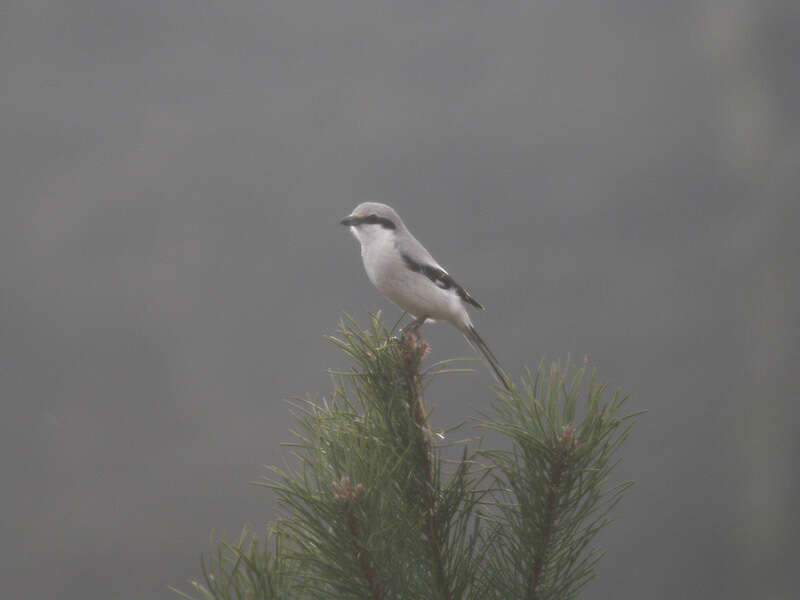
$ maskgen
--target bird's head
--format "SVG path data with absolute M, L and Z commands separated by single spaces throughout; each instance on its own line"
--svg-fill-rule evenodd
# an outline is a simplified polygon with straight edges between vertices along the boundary
M 357 206 L 350 215 L 340 221 L 342 225 L 349 227 L 353 234 L 362 244 L 370 240 L 387 236 L 394 236 L 395 232 L 405 226 L 399 216 L 390 206 L 381 203 L 365 202 Z

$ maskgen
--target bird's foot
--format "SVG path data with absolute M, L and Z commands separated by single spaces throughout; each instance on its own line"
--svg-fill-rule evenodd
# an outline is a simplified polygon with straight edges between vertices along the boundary
M 416 339 L 420 338 L 419 337 L 419 329 L 424 323 L 428 318 L 424 316 L 418 318 L 413 321 L 408 325 L 401 330 L 400 334 L 400 338 L 408 336 L 412 336 Z

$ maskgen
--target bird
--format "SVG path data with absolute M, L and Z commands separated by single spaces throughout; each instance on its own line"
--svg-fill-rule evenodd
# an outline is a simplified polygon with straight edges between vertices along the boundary
M 363 265 L 369 279 L 379 292 L 399 307 L 416 318 L 404 331 L 417 331 L 425 321 L 446 321 L 461 332 L 471 347 L 483 356 L 498 382 L 510 391 L 511 385 L 498 360 L 475 329 L 467 309 L 469 307 L 484 310 L 483 306 L 443 268 L 411 233 L 395 210 L 386 204 L 374 202 L 365 202 L 360 204 L 346 217 L 339 222 L 347 227 L 360 244 Z

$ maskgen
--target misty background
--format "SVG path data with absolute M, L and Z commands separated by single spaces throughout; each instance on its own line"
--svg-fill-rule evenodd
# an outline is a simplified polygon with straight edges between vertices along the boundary
M 678 2 L 606 0 L 468 3 L 296 1 L 154 2 L 27 0 L 0 8 L 0 477 L 0 587 L 5 598 L 176 598 L 167 587 L 198 577 L 211 530 L 234 538 L 245 524 L 262 533 L 275 512 L 270 493 L 248 484 L 282 461 L 280 443 L 290 439 L 287 398 L 330 391 L 326 369 L 347 367 L 346 358 L 325 340 L 345 311 L 364 323 L 376 307 L 392 322 L 401 314 L 374 291 L 362 269 L 357 243 L 337 222 L 363 200 L 390 203 L 437 259 L 488 309 L 475 322 L 506 368 L 518 378 L 523 365 L 586 355 L 602 377 L 631 394 L 630 410 L 647 409 L 622 452 L 617 478 L 637 481 L 599 541 L 607 553 L 585 598 L 794 598 L 798 588 L 800 453 L 798 389 L 800 274 L 800 3 L 757 0 Z M 478 363 L 476 373 L 439 378 L 428 390 L 436 427 L 466 419 L 490 400 L 491 374 Z M 433 360 L 472 355 L 461 336 L 448 326 L 428 326 Z

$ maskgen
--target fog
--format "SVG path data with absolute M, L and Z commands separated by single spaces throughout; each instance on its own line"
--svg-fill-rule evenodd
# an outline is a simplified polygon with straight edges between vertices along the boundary
M 245 524 L 262 532 L 274 514 L 273 497 L 249 483 L 282 458 L 280 443 L 291 439 L 287 397 L 329 393 L 328 368 L 347 366 L 347 358 L 325 341 L 345 311 L 364 323 L 375 308 L 392 321 L 401 315 L 367 281 L 355 242 L 337 222 L 363 200 L 389 203 L 451 274 L 488 308 L 475 323 L 511 374 L 545 361 L 586 356 L 601 376 L 630 394 L 630 410 L 647 409 L 621 453 L 618 480 L 636 480 L 599 542 L 606 553 L 584 598 L 794 598 L 798 588 L 800 413 L 798 406 L 800 254 L 800 3 L 747 0 L 686 2 L 563 1 L 470 3 L 420 2 L 42 2 L 10 3 L 0 20 L 0 390 L 0 578 L 6 598 L 170 598 L 199 572 L 211 531 L 234 538 Z M 441 378 L 428 391 L 436 426 L 447 427 L 489 402 L 491 375 L 481 366 L 475 373 Z M 423 329 L 435 361 L 472 353 L 454 329 L 436 324 Z

